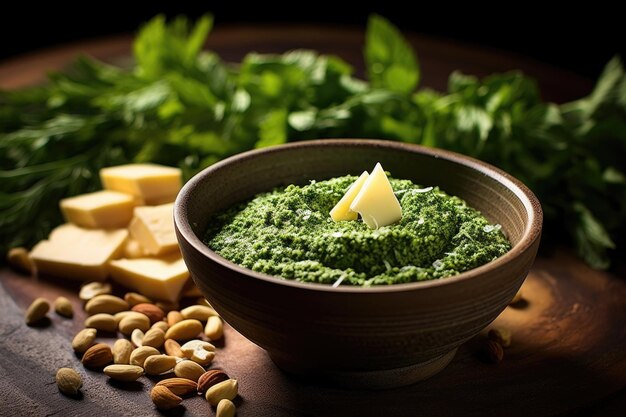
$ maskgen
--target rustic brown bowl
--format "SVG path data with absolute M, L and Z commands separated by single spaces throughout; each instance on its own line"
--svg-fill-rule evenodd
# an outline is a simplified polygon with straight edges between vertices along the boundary
M 240 154 L 213 165 L 192 178 L 183 188 L 176 201 L 174 214 L 177 235 L 184 259 L 195 282 L 212 305 L 233 328 L 264 349 L 279 367 L 291 373 L 316 377 L 323 381 L 346 386 L 378 388 L 405 385 L 429 377 L 444 368 L 453 358 L 457 348 L 494 320 L 512 299 L 524 280 L 534 260 L 540 239 L 542 223 L 542 212 L 539 202 L 529 189 L 506 173 L 480 161 L 447 151 L 388 141 L 360 140 L 320 140 L 290 144 Z M 320 180 L 369 170 L 378 162 L 395 177 L 408 179 L 423 186 L 437 185 L 450 194 L 460 196 L 494 223 L 499 223 L 514 246 L 511 251 L 488 264 L 449 278 L 422 282 L 365 288 L 343 286 L 336 288 L 327 285 L 295 282 L 255 272 L 232 263 L 211 250 L 201 242 L 208 220 L 215 213 L 277 186 L 292 184 L 305 184 L 312 179 Z

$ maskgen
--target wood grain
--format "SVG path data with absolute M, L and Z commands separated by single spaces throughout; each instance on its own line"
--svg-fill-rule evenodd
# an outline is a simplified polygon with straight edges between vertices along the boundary
M 626 277 L 591 270 L 566 250 L 559 250 L 551 257 L 539 257 L 523 286 L 526 302 L 517 308 L 508 307 L 493 324 L 509 326 L 513 332 L 513 343 L 499 366 L 482 363 L 477 352 L 484 335 L 478 336 L 461 347 L 454 360 L 443 372 L 424 382 L 399 389 L 375 392 L 329 388 L 308 380 L 299 380 L 283 373 L 275 367 L 264 351 L 247 341 L 228 326 L 214 366 L 222 368 L 240 381 L 240 396 L 236 401 L 239 416 L 359 416 L 366 415 L 413 416 L 418 415 L 463 416 L 599 416 L 622 415 L 626 405 Z M 155 381 L 144 376 L 135 384 L 113 384 L 103 374 L 83 369 L 69 342 L 85 318 L 74 282 L 28 277 L 2 267 L 0 276 L 0 416 L 130 416 L 167 415 L 204 416 L 215 414 L 201 397 L 186 399 L 180 407 L 165 414 L 153 408 L 148 393 Z M 571 74 L 510 54 L 415 36 L 410 36 L 420 55 L 424 85 L 444 89 L 448 73 L 457 68 L 479 75 L 519 68 L 536 77 L 546 98 L 564 102 L 589 92 L 591 82 Z M 236 61 L 248 51 L 277 52 L 297 47 L 306 47 L 337 54 L 360 68 L 363 35 L 362 31 L 331 28 L 276 27 L 232 27 L 216 31 L 207 46 L 216 50 L 227 60 Z M 77 52 L 87 53 L 106 60 L 115 60 L 129 53 L 130 36 L 81 43 L 20 58 L 0 65 L 0 88 L 13 88 L 42 81 L 46 71 L 65 67 Z M 49 320 L 41 327 L 26 327 L 22 314 L 33 299 L 41 295 L 52 301 L 60 294 L 71 300 L 77 313 L 72 321 L 49 312 Z M 59 394 L 53 375 L 62 366 L 74 367 L 84 378 L 83 396 L 76 400 Z M 100 338 L 107 343 L 113 343 L 113 338 Z

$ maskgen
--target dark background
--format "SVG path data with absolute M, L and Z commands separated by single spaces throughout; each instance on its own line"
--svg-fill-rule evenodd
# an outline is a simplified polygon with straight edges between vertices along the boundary
M 215 16 L 217 26 L 244 23 L 315 23 L 364 27 L 369 13 L 376 12 L 388 18 L 403 30 L 511 51 L 572 71 L 590 78 L 596 78 L 605 63 L 617 52 L 624 56 L 624 32 L 620 13 L 595 2 L 577 8 L 571 3 L 567 11 L 550 4 L 552 10 L 546 10 L 548 2 L 541 7 L 526 3 L 501 3 L 497 6 L 472 2 L 460 7 L 449 2 L 431 3 L 415 3 L 412 11 L 396 2 L 383 0 L 372 5 L 360 1 L 358 6 L 337 2 L 290 2 L 288 6 L 259 2 L 249 5 L 244 2 L 136 2 L 76 3 L 72 6 L 50 1 L 47 5 L 38 5 L 28 2 L 5 4 L 0 14 L 0 60 L 43 48 L 78 40 L 120 33 L 133 33 L 140 24 L 160 12 L 170 16 L 184 13 L 194 18 L 210 10 Z

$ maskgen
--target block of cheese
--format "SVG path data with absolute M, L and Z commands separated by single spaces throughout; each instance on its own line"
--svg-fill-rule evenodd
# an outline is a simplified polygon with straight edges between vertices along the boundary
M 150 298 L 158 300 L 177 301 L 184 286 L 189 276 L 189 273 L 181 256 L 178 252 L 157 258 L 145 258 L 112 260 L 109 264 L 110 273 L 114 280 L 125 287 L 133 289 Z
M 350 206 L 351 210 L 359 213 L 364 221 L 371 229 L 375 229 L 392 224 L 400 220 L 402 216 L 402 210 L 399 202 L 395 195 L 387 177 L 380 163 L 377 163 L 375 167 L 365 182 Z
M 340 200 L 330 212 L 330 216 L 335 222 L 344 221 L 357 220 L 358 214 L 350 209 L 350 206 L 357 194 L 358 194 L 369 175 L 365 170 L 360 176 L 350 187 Z
M 108 261 L 120 257 L 129 233 L 126 229 L 96 230 L 82 228 L 68 223 L 54 229 L 47 240 L 40 241 L 30 252 L 30 256 L 39 272 L 57 276 L 89 281 L 94 280 L 104 280 L 108 275 Z
M 100 176 L 104 189 L 126 193 L 134 195 L 137 205 L 153 205 L 173 202 L 182 185 L 181 170 L 176 168 L 153 164 L 129 164 L 100 169 Z
M 112 191 L 99 191 L 68 198 L 61 200 L 60 207 L 65 218 L 69 222 L 81 227 L 92 228 L 104 228 L 106 229 L 127 227 L 133 215 L 133 210 L 135 206 L 133 197 L 129 194 Z
M 123 258 L 130 258 L 132 259 L 136 258 L 140 258 L 148 256 L 144 249 L 139 242 L 131 237 L 126 241 L 123 252 Z
M 175 233 L 173 217 L 173 204 L 166 204 L 157 206 L 146 206 L 136 207 L 134 211 L 134 216 L 130 224 L 129 229 L 131 237 L 139 242 L 145 253 L 149 255 L 160 255 L 172 252 L 178 249 L 178 245 Z

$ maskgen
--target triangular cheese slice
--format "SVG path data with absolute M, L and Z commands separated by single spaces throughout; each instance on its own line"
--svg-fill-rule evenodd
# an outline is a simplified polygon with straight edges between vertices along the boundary
M 357 180 L 353 183 L 345 194 L 330 212 L 330 216 L 335 222 L 357 220 L 358 214 L 350 209 L 350 206 L 362 187 L 369 175 L 365 170 Z
M 364 221 L 371 229 L 375 229 L 392 224 L 400 220 L 402 216 L 402 209 L 398 200 L 395 195 L 387 177 L 380 163 L 377 163 L 374 169 L 366 180 L 362 187 L 350 206 L 350 210 L 359 213 Z

